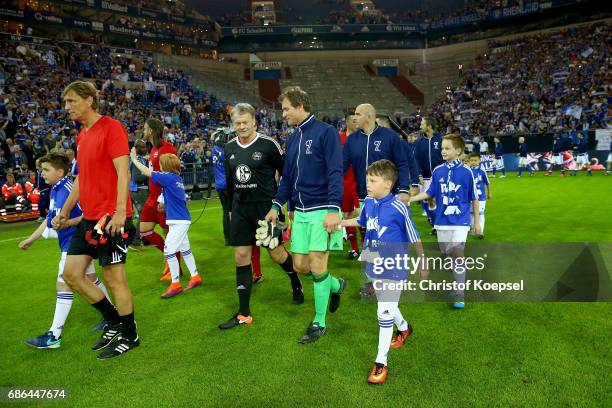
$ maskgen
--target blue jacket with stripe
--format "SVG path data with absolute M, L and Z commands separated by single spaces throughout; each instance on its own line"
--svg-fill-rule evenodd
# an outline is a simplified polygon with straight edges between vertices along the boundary
M 343 190 L 342 151 L 337 131 L 334 127 L 318 120 L 312 114 L 296 127 L 289 137 L 286 144 L 286 153 L 282 176 L 277 194 L 273 201 L 273 205 L 282 206 L 290 199 L 296 210 L 301 211 L 308 211 L 326 209 L 340 211 Z
M 418 164 L 420 173 L 425 179 L 430 179 L 434 169 L 439 165 L 444 163 L 441 153 L 442 135 L 439 133 L 435 133 L 430 139 L 424 136 L 419 137 L 414 143 L 414 156 Z
M 355 175 L 358 198 L 363 199 L 367 196 L 366 181 L 366 170 L 369 165 L 378 160 L 385 159 L 392 161 L 396 166 L 398 173 L 396 188 L 400 192 L 408 193 L 411 183 L 418 186 L 418 174 L 415 162 L 407 143 L 400 138 L 393 130 L 377 125 L 369 135 L 360 130 L 350 134 L 345 143 L 343 150 L 343 169 L 345 173 L 352 164 Z

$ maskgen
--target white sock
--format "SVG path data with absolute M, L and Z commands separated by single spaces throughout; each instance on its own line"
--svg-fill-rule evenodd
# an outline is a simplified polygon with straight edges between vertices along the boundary
M 191 251 L 190 249 L 183 252 L 181 252 L 181 254 L 186 265 L 192 277 L 198 274 L 198 272 L 196 262 L 194 256 Z
M 404 318 L 399 308 L 399 306 L 396 310 L 394 318 L 394 322 L 399 331 L 403 331 L 407 330 L 408 326 L 408 323 Z
M 458 267 L 455 265 L 453 269 L 454 281 L 458 283 L 465 283 L 466 281 L 466 276 L 467 270 L 464 265 L 465 265 L 464 258 L 461 264 L 464 266 Z M 455 290 L 455 295 L 460 296 L 464 296 L 464 290 L 457 290 L 456 292 Z M 454 257 L 453 258 L 453 262 L 457 262 L 458 258 Z
M 112 300 L 111 300 L 108 292 L 107 289 L 102 281 L 97 278 L 96 277 L 96 282 L 95 280 L 94 284 L 99 287 L 111 304 L 112 304 Z
M 96 280 L 92 282 L 97 286 L 97 287 L 101 289 L 101 290 L 105 296 L 109 301 L 112 305 L 112 301 L 107 290 L 107 289 L 102 281 L 96 276 Z M 92 260 L 87 267 L 85 272 L 88 276 L 96 273 L 94 263 Z
M 66 320 L 70 311 L 73 301 L 74 296 L 72 292 L 65 292 L 61 291 L 57 293 L 56 304 L 53 321 L 51 327 L 48 331 L 52 331 L 55 338 L 60 338 Z
M 485 214 L 483 213 L 479 215 L 480 227 L 481 234 L 484 235 L 485 218 Z
M 397 308 L 397 302 L 378 302 L 378 309 L 379 333 L 378 352 L 375 362 L 387 366 L 387 358 L 393 334 L 393 328 L 395 312 Z
M 172 254 L 164 255 L 166 256 L 166 260 L 169 266 L 170 271 L 172 280 L 172 283 L 178 283 L 179 279 L 180 269 L 178 260 L 175 254 L 173 252 Z

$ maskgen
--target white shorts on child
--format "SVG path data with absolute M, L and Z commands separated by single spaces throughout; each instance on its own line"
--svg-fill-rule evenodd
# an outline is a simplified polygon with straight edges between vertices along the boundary
M 63 252 L 62 251 L 60 260 L 58 266 L 58 273 L 57 282 L 65 284 L 65 282 L 63 278 L 63 273 L 65 265 L 67 254 L 67 252 Z M 87 275 L 96 273 L 94 263 L 92 259 L 86 269 L 85 274 Z
M 486 203 L 486 201 L 479 201 L 479 214 L 481 215 L 485 213 Z M 470 206 L 470 214 L 473 214 L 473 208 L 474 207 Z
M 561 154 L 554 154 L 552 157 L 552 164 L 555 165 L 563 165 L 563 155 Z
M 168 221 L 169 231 L 165 239 L 164 254 L 166 255 L 173 254 L 177 252 L 184 252 L 190 249 L 190 243 L 188 237 L 188 232 L 190 225 L 189 223 L 172 223 L 172 221 Z
M 454 249 L 459 249 L 463 250 L 467 237 L 469 231 L 469 227 L 451 227 L 453 228 L 446 226 L 437 226 L 436 224 L 435 228 L 437 233 L 437 236 L 439 247 L 442 253 L 447 254 Z
M 528 165 L 528 161 L 527 157 L 519 157 L 519 167 L 526 167 Z
M 576 158 L 576 162 L 578 166 L 582 166 L 589 165 L 589 157 L 588 153 L 580 153 L 582 154 L 578 154 Z

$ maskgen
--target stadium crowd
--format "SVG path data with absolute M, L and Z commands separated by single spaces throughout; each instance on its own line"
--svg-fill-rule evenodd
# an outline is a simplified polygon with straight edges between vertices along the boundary
M 74 150 L 77 129 L 66 117 L 60 98 L 62 87 L 77 78 L 88 78 L 95 81 L 100 92 L 100 111 L 121 121 L 129 132 L 131 141 L 141 137 L 143 122 L 149 117 L 157 117 L 165 124 L 165 137 L 175 145 L 184 166 L 204 166 L 210 161 L 212 147 L 211 136 L 216 127 L 228 125 L 232 105 L 193 86 L 184 71 L 157 66 L 149 55 L 116 54 L 110 47 L 57 41 L 51 46 L 1 40 L 0 48 L 0 182 L 4 183 L 8 173 L 14 173 L 18 183 L 24 183 L 37 158 L 48 152 Z M 612 30 L 609 25 L 600 24 L 533 36 L 522 37 L 511 41 L 490 43 L 491 51 L 477 59 L 475 65 L 466 71 L 456 88 L 450 89 L 440 101 L 409 114 L 398 114 L 396 118 L 404 130 L 412 132 L 419 130 L 421 116 L 433 117 L 436 129 L 441 132 L 459 131 L 469 140 L 476 137 L 536 133 L 574 133 L 607 126 L 609 122 L 610 44 Z M 278 112 L 261 107 L 256 112 L 260 130 L 284 144 L 289 129 Z M 340 129 L 344 123 L 339 118 L 322 118 Z
M 612 39 L 612 27 L 605 23 L 532 36 L 527 36 L 503 43 L 491 42 L 489 47 L 492 51 L 477 59 L 473 67 L 466 71 L 455 89 L 449 88 L 446 97 L 430 106 L 427 113 L 435 117 L 441 131 L 459 130 L 464 136 L 482 136 L 579 132 L 597 128 L 605 128 L 609 122 L 610 77 L 612 61 L 608 44 Z M 418 129 L 421 113 L 419 109 L 413 114 L 398 118 L 404 129 L 412 131 Z
M 18 183 L 25 183 L 30 170 L 34 170 L 36 159 L 49 152 L 74 150 L 77 130 L 67 117 L 61 102 L 61 91 L 66 84 L 78 78 L 92 79 L 100 91 L 100 112 L 120 120 L 129 132 L 131 141 L 142 137 L 142 129 L 146 119 L 154 116 L 165 124 L 165 137 L 176 146 L 183 166 L 200 168 L 210 161 L 212 145 L 210 137 L 215 128 L 228 125 L 232 105 L 191 85 L 186 74 L 180 70 L 162 67 L 153 63 L 150 57 L 143 55 L 114 54 L 110 47 L 56 41 L 51 47 L 1 40 L 0 46 L 0 117 L 0 185 L 4 183 L 8 174 L 13 173 Z M 277 112 L 261 108 L 256 111 L 261 130 L 281 141 L 287 136 L 287 127 Z

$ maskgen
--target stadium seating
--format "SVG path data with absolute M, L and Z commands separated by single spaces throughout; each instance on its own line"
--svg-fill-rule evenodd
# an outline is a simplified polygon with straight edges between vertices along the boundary
M 397 110 L 411 110 L 412 106 L 408 100 L 388 82 L 387 78 L 370 76 L 360 64 L 343 64 L 326 62 L 307 65 L 299 65 L 292 67 L 294 79 L 281 81 L 282 86 L 300 85 L 309 93 L 312 99 L 313 109 L 321 115 L 333 117 L 340 116 L 346 108 L 353 108 L 361 103 L 367 102 L 372 104 L 382 113 L 391 113 Z

